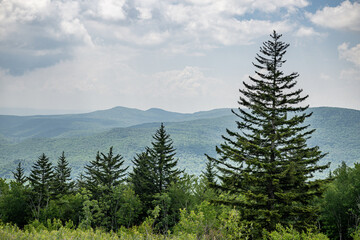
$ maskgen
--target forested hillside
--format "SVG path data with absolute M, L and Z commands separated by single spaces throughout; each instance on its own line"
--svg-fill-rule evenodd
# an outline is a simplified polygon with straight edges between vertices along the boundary
M 136 109 L 121 107 L 116 107 L 108 110 L 101 110 L 93 112 L 81 114 L 51 115 L 25 116 L 16 116 L 0 115 L 0 135 L 2 135 L 10 141 L 15 142 L 19 142 L 29 138 L 46 138 L 78 136 L 88 135 L 111 129 L 117 127 L 127 127 L 150 122 L 171 122 L 191 120 L 218 117 L 227 115 L 231 112 L 227 109 L 218 109 L 202 112 L 198 112 L 191 114 L 186 114 L 166 111 L 154 108 L 144 111 Z
M 101 132 L 90 134 L 90 130 L 86 130 L 84 134 L 77 130 L 72 130 L 73 122 L 66 129 L 66 137 L 50 137 L 47 127 L 55 128 L 50 123 L 53 118 L 59 120 L 60 116 L 46 116 L 36 117 L 38 122 L 31 129 L 34 136 L 39 136 L 45 130 L 47 137 L 41 137 L 31 138 L 22 136 L 24 140 L 16 143 L 11 141 L 13 133 L 0 137 L 0 177 L 11 177 L 11 172 L 19 160 L 23 160 L 27 172 L 30 166 L 42 153 L 46 153 L 54 163 L 63 150 L 67 154 L 70 164 L 74 169 L 75 177 L 86 162 L 94 159 L 97 151 L 106 151 L 110 146 L 114 146 L 114 151 L 122 154 L 125 159 L 125 165 L 130 165 L 134 156 L 150 144 L 152 134 L 159 126 L 162 118 L 174 141 L 174 145 L 178 152 L 179 166 L 189 173 L 199 174 L 205 165 L 206 159 L 204 154 L 215 154 L 215 146 L 222 142 L 221 136 L 226 128 L 235 129 L 235 116 L 227 109 L 220 109 L 204 112 L 199 112 L 191 115 L 167 112 L 156 108 L 148 111 L 130 110 L 145 115 L 150 113 L 151 119 L 159 122 L 148 123 L 122 128 L 114 128 Z M 322 151 L 330 153 L 321 162 L 331 162 L 331 169 L 336 168 L 343 160 L 350 165 L 360 160 L 360 111 L 356 110 L 338 108 L 322 107 L 308 109 L 314 113 L 307 123 L 316 130 L 308 144 L 318 145 Z M 117 111 L 116 108 L 108 111 L 91 113 L 83 115 L 100 119 L 103 124 L 109 121 L 119 122 L 123 119 L 134 119 L 134 123 L 145 121 L 150 117 L 145 118 L 129 114 L 122 116 L 121 112 L 113 113 Z M 22 128 L 13 121 L 14 132 L 19 135 Z M 88 129 L 88 122 L 77 122 L 79 128 Z M 42 126 L 40 119 L 46 117 L 49 125 Z M 30 120 L 26 117 L 21 121 L 30 124 Z M 7 123 L 1 122 L 3 132 Z M 180 121 L 194 118 L 198 120 Z M 170 123 L 169 119 L 178 121 Z M 69 120 L 64 120 L 63 125 Z M 95 130 L 100 132 L 100 127 Z M 64 117 L 74 119 L 70 116 Z

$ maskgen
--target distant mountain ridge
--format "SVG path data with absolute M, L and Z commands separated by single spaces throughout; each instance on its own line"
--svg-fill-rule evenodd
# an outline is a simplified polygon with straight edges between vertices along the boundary
M 198 112 L 190 114 L 171 112 L 156 108 L 152 108 L 144 111 L 138 109 L 122 107 L 115 107 L 110 109 L 78 114 L 45 115 L 23 116 L 0 115 L 0 135 L 10 141 L 19 142 L 29 138 L 39 138 L 43 137 L 47 138 L 79 136 L 88 135 L 118 127 L 127 127 L 150 122 L 172 122 L 194 120 L 204 118 L 209 118 L 231 114 L 229 109 L 216 109 L 209 111 Z
M 11 173 L 15 168 L 18 161 L 23 160 L 27 171 L 40 154 L 45 153 L 54 163 L 64 150 L 76 176 L 80 173 L 87 162 L 94 159 L 97 151 L 107 152 L 110 146 L 114 146 L 114 152 L 119 153 L 124 157 L 126 164 L 131 166 L 131 161 L 136 153 L 143 151 L 145 147 L 150 145 L 153 135 L 163 121 L 167 131 L 173 139 L 179 161 L 179 166 L 190 173 L 199 174 L 204 168 L 206 160 L 204 153 L 216 156 L 215 146 L 223 142 L 221 136 L 226 134 L 226 128 L 236 130 L 235 121 L 239 119 L 231 113 L 230 109 L 219 109 L 188 114 L 168 112 L 160 109 L 150 109 L 145 111 L 134 109 L 113 108 L 108 110 L 65 116 L 34 116 L 23 119 L 12 116 L 0 116 L 0 176 L 11 177 Z M 305 123 L 311 125 L 310 129 L 317 129 L 307 143 L 312 146 L 318 145 L 321 151 L 330 153 L 320 163 L 330 162 L 333 170 L 343 161 L 350 165 L 360 160 L 360 111 L 350 109 L 321 107 L 308 109 L 314 113 Z M 120 123 L 130 125 L 126 127 L 111 127 Z M 20 140 L 14 143 L 14 136 L 21 136 Z M 135 119 L 132 125 L 129 119 Z M 6 130 L 5 125 L 12 127 Z

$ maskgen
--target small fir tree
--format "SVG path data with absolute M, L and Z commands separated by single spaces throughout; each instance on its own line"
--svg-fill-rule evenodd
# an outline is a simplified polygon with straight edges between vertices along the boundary
M 208 162 L 207 160 L 205 171 L 202 171 L 202 174 L 208 185 L 215 185 L 216 181 L 216 175 L 217 171 L 215 170 L 216 164 L 215 166 L 215 162 L 212 158 L 208 158 Z
M 237 125 L 239 132 L 227 130 L 228 136 L 223 136 L 224 143 L 216 148 L 219 158 L 209 158 L 217 163 L 221 182 L 221 188 L 241 197 L 228 199 L 224 201 L 232 205 L 239 205 L 242 213 L 242 218 L 252 224 L 254 229 L 253 236 L 259 237 L 263 228 L 269 231 L 274 230 L 277 223 L 285 225 L 291 224 L 298 229 L 304 229 L 316 223 L 317 209 L 312 203 L 315 197 L 321 195 L 323 191 L 323 180 L 313 180 L 315 171 L 324 170 L 329 166 L 318 165 L 319 160 L 325 156 L 317 146 L 309 147 L 306 142 L 314 131 L 309 129 L 309 125 L 304 124 L 305 120 L 310 117 L 311 113 L 306 112 L 308 106 L 299 105 L 309 96 L 301 96 L 303 89 L 295 89 L 298 73 L 284 74 L 281 70 L 282 64 L 286 62 L 283 58 L 289 45 L 279 40 L 281 36 L 274 31 L 270 40 L 264 43 L 256 57 L 257 63 L 252 64 L 257 68 L 256 77 L 250 77 L 250 83 L 244 83 L 244 88 L 240 89 L 239 112 L 233 112 L 239 119 Z
M 98 199 L 100 195 L 100 187 L 101 183 L 99 179 L 99 175 L 101 174 L 101 161 L 100 157 L 99 152 L 98 152 L 95 158 L 95 160 L 90 161 L 88 165 L 84 166 L 85 170 L 85 174 L 81 174 L 78 183 L 79 187 L 83 187 L 90 191 L 91 194 L 94 199 Z
M 35 218 L 39 218 L 41 209 L 47 206 L 50 200 L 51 194 L 51 185 L 54 175 L 53 171 L 53 167 L 47 156 L 43 153 L 33 165 L 30 174 L 28 178 L 30 185 L 32 194 L 31 199 L 31 205 Z
M 119 204 L 119 200 L 114 196 L 114 189 L 122 183 L 124 182 L 127 168 L 123 168 L 124 161 L 122 156 L 118 154 L 114 156 L 112 149 L 114 149 L 111 146 L 109 152 L 107 155 L 98 152 L 94 161 L 91 161 L 89 165 L 85 166 L 86 172 L 84 185 L 92 194 L 92 198 L 97 201 L 99 205 L 104 216 L 102 223 L 103 226 L 110 230 L 116 230 L 118 226 L 117 216 L 117 212 L 120 208 Z
M 53 192 L 54 196 L 55 196 L 59 197 L 70 193 L 74 186 L 74 183 L 71 178 L 71 168 L 67 165 L 69 165 L 68 161 L 66 159 L 64 152 L 62 152 L 62 154 L 59 158 L 57 164 L 54 169 Z
M 100 160 L 100 171 L 97 175 L 99 181 L 102 185 L 106 186 L 107 189 L 111 189 L 125 181 L 126 172 L 128 168 L 129 167 L 123 168 L 124 161 L 123 158 L 120 154 L 114 155 L 112 151 L 113 147 L 110 147 L 109 153 L 106 155 L 102 153 L 100 155 L 98 152 L 97 156 Z
M 160 128 L 158 129 L 153 137 L 152 148 L 146 148 L 149 152 L 151 158 L 149 159 L 152 161 L 149 165 L 153 167 L 154 174 L 154 178 L 153 180 L 156 188 L 154 193 L 161 193 L 167 190 L 171 183 L 172 182 L 176 182 L 180 175 L 183 171 L 179 170 L 177 167 L 178 160 L 175 159 L 176 151 L 173 147 L 173 142 L 169 135 L 166 131 L 162 122 Z
M 17 167 L 15 171 L 16 172 L 12 172 L 13 174 L 13 178 L 14 176 L 15 182 L 16 182 L 22 185 L 25 184 L 25 183 L 27 180 L 26 176 L 24 174 L 24 169 L 21 165 L 21 162 L 19 162 Z
M 153 162 L 150 155 L 149 156 L 149 151 L 147 151 L 137 155 L 132 162 L 134 166 L 132 171 L 129 175 L 129 180 L 132 184 L 135 192 L 140 198 L 140 199 L 143 204 L 143 209 L 144 213 L 153 208 L 152 207 L 152 202 L 154 199 L 153 195 L 156 188 L 153 179 L 154 179 Z

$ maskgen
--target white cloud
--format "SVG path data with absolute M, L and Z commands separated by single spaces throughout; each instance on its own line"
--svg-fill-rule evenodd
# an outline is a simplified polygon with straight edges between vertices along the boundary
M 139 12 L 140 16 L 139 14 L 139 18 L 144 20 L 148 20 L 152 18 L 152 13 L 150 8 L 140 7 L 136 7 L 136 8 Z
M 24 24 L 35 20 L 40 21 L 50 14 L 49 13 L 50 0 L 30 0 L 26 1 L 18 0 L 3 0 L 0 4 L 0 40 L 6 38 L 10 34 L 17 31 L 17 24 Z
M 76 40 L 81 39 L 83 43 L 88 44 L 91 42 L 91 38 L 82 22 L 82 18 L 80 8 L 80 3 L 75 1 L 68 1 L 32 0 L 27 1 L 9 0 L 3 0 L 0 5 L 0 40 L 10 42 L 15 41 L 23 41 L 32 48 L 31 43 L 37 38 L 41 38 L 45 37 L 49 39 L 69 41 L 68 36 L 74 36 Z M 75 41 L 75 45 L 78 45 L 77 41 Z
M 349 68 L 350 69 L 345 69 L 340 72 L 340 79 L 347 82 L 352 83 L 355 81 L 356 81 L 360 82 L 360 71 L 359 69 Z
M 348 43 L 344 43 L 340 45 L 339 44 L 338 49 L 340 59 L 344 59 L 355 64 L 356 66 L 360 67 L 360 44 L 357 44 L 355 47 L 349 48 L 349 44 Z
M 193 45 L 200 47 L 202 45 L 206 44 L 214 46 L 219 45 L 225 46 L 232 45 L 240 45 L 252 43 L 254 39 L 268 34 L 271 30 L 275 29 L 279 31 L 285 32 L 289 31 L 292 27 L 286 20 L 274 22 L 267 20 L 243 19 L 234 17 L 239 16 L 252 9 L 251 3 L 241 5 L 239 1 L 228 3 L 223 1 L 209 2 L 207 4 L 187 5 L 183 4 L 173 5 L 168 5 L 164 6 L 164 15 L 169 22 L 173 23 L 174 30 L 181 32 L 175 35 L 184 41 L 192 41 Z
M 320 75 L 320 79 L 327 81 L 331 80 L 331 76 L 329 76 L 329 75 L 325 73 L 321 73 Z
M 271 12 L 282 9 L 302 8 L 309 4 L 304 0 L 293 0 L 289 1 L 281 0 L 274 1 L 254 0 L 241 1 L 233 0 L 210 0 L 206 1 L 190 0 L 179 3 L 171 1 L 135 1 L 130 5 L 125 0 L 81 1 L 56 1 L 42 0 L 32 1 L 4 0 L 0 6 L 0 37 L 4 39 L 16 28 L 20 32 L 25 27 L 30 28 L 25 23 L 43 24 L 41 28 L 35 30 L 51 33 L 57 39 L 61 39 L 60 35 L 78 35 L 77 39 L 81 39 L 88 44 L 93 39 L 101 38 L 101 33 L 93 31 L 92 25 L 100 25 L 114 32 L 128 31 L 129 38 L 124 37 L 120 39 L 129 43 L 141 44 L 149 42 L 157 44 L 163 42 L 169 34 L 176 37 L 175 42 L 193 41 L 196 46 L 207 44 L 207 40 L 213 41 L 217 44 L 229 45 L 238 44 L 247 44 L 260 35 L 269 34 L 264 29 L 277 27 L 284 28 L 286 21 L 274 22 L 267 20 L 244 19 L 238 18 L 246 13 L 250 13 L 256 10 L 266 12 Z M 248 34 L 250 29 L 254 30 L 255 34 Z M 105 20 L 116 21 L 119 23 L 110 23 Z M 9 29 L 9 24 L 15 25 Z M 120 37 L 115 34 L 116 39 Z M 244 41 L 245 37 L 249 40 Z
M 208 96 L 211 92 L 208 85 L 213 85 L 219 83 L 219 81 L 215 79 L 206 77 L 204 75 L 200 68 L 191 66 L 187 66 L 182 70 L 175 70 L 162 72 L 154 74 L 153 77 L 156 83 L 155 84 L 158 89 L 159 90 L 153 93 L 159 96 L 163 95 L 178 96 L 195 96 L 199 95 L 204 96 Z
M 34 107 L 47 109 L 59 107 L 69 109 L 103 109 L 118 105 L 141 108 L 159 107 L 176 111 L 194 111 L 204 109 L 204 106 L 222 107 L 225 100 L 233 104 L 235 97 L 229 93 L 237 91 L 221 80 L 207 76 L 201 68 L 193 66 L 188 66 L 181 69 L 151 73 L 139 73 L 128 64 L 137 56 L 136 51 L 122 47 L 101 47 L 96 46 L 78 49 L 74 59 L 61 62 L 50 67 L 37 69 L 20 76 L 12 76 L 5 71 L 0 69 L 0 107 Z
M 301 26 L 295 33 L 294 35 L 297 37 L 306 37 L 321 36 L 321 34 L 317 32 L 311 27 L 307 27 Z
M 304 0 L 276 0 L 272 1 L 264 0 L 257 0 L 252 3 L 253 8 L 266 12 L 273 12 L 279 9 L 280 8 L 285 8 L 289 10 L 289 11 L 293 11 L 297 8 L 301 8 L 305 7 L 309 5 L 308 1 Z
M 161 44 L 162 43 L 170 37 L 170 36 L 169 32 L 165 31 L 166 32 L 157 32 L 153 31 L 142 33 L 137 33 L 133 31 L 128 27 L 118 27 L 114 33 L 117 38 L 117 39 L 134 44 L 141 46 L 145 45 L 145 46 Z
M 117 104 L 116 100 L 126 101 L 127 97 L 135 92 L 134 86 L 141 86 L 137 79 L 138 75 L 125 63 L 137 55 L 134 51 L 121 47 L 85 47 L 77 50 L 75 59 L 63 61 L 55 65 L 45 68 L 39 68 L 20 76 L 12 76 L 2 70 L 0 80 L 0 101 L 2 106 L 17 107 L 32 107 L 36 106 L 40 108 L 55 108 L 60 105 L 70 109 L 77 109 L 90 107 L 99 108 L 110 107 Z M 128 85 L 132 86 L 129 92 Z M 126 105 L 126 103 L 122 104 L 118 102 L 119 105 Z
M 79 39 L 81 40 L 88 45 L 93 46 L 92 38 L 91 37 L 84 26 L 77 17 L 74 19 L 66 21 L 62 21 L 60 24 L 60 28 L 62 31 L 62 33 L 67 35 L 74 36 Z
M 325 7 L 321 10 L 317 10 L 315 14 L 307 13 L 307 17 L 314 23 L 320 26 L 336 29 L 356 31 L 360 31 L 360 3 L 358 2 L 351 3 L 349 0 L 342 2 L 339 6 L 335 7 Z
M 15 0 L 3 0 L 0 5 L 0 41 L 9 46 L 5 48 L 19 52 L 23 51 L 30 55 L 39 56 L 39 51 L 45 58 L 47 53 L 60 50 L 59 60 L 74 57 L 74 48 L 85 45 L 92 46 L 98 45 L 102 46 L 118 44 L 125 44 L 136 49 L 147 48 L 157 48 L 163 53 L 193 55 L 203 55 L 205 51 L 219 47 L 249 44 L 253 43 L 255 39 L 269 34 L 271 30 L 275 29 L 284 33 L 293 28 L 293 24 L 285 19 L 275 21 L 271 19 L 258 20 L 242 16 L 258 11 L 267 13 L 281 10 L 290 11 L 307 6 L 308 2 L 304 0 L 278 0 L 269 2 L 264 0 L 207 0 L 165 1 L 149 0 L 145 1 L 139 0 L 130 1 L 122 0 L 90 0 L 86 1 L 76 0 L 69 1 L 53 0 L 29 0 L 25 1 Z
M 101 1 L 96 1 L 98 4 L 98 8 L 97 10 L 100 17 L 107 20 L 124 20 L 126 17 L 125 11 L 123 9 L 125 2 L 125 0 L 103 0 Z
M 205 75 L 206 70 L 195 66 L 187 66 L 181 69 L 166 71 L 155 73 L 148 76 L 144 76 L 144 81 L 146 84 L 143 88 L 142 94 L 153 104 L 153 106 L 185 112 L 194 111 L 201 109 L 204 109 L 204 106 L 211 106 L 214 108 L 219 107 L 230 106 L 235 102 L 237 91 L 233 86 L 229 85 L 226 81 Z

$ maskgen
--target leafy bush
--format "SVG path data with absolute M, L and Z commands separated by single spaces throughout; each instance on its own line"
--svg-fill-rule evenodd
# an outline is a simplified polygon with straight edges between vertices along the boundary
M 310 230 L 307 231 L 309 232 L 301 232 L 301 233 L 295 230 L 292 226 L 288 227 L 283 227 L 282 225 L 278 224 L 276 227 L 276 231 L 274 231 L 269 234 L 268 235 L 265 231 L 264 234 L 267 237 L 264 239 L 275 240 L 326 240 L 330 239 L 325 235 L 320 233 L 314 233 Z

